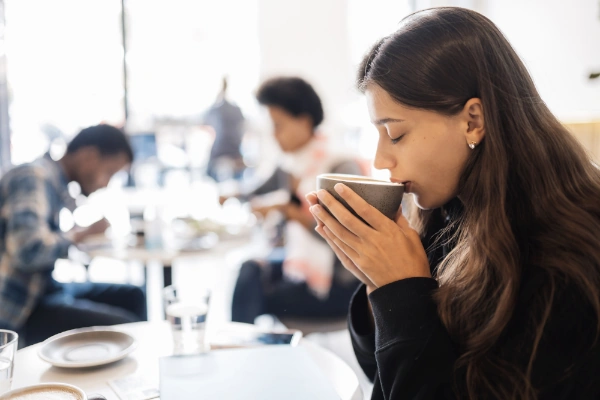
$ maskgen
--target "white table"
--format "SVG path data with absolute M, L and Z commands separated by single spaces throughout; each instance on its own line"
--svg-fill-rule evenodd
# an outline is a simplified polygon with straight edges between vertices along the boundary
M 84 244 L 80 249 L 88 256 L 90 260 L 96 257 L 101 257 L 119 260 L 124 262 L 139 261 L 146 268 L 150 262 L 158 262 L 162 265 L 163 271 L 163 286 L 166 287 L 172 284 L 172 266 L 175 260 L 179 258 L 210 254 L 214 255 L 219 254 L 224 254 L 231 249 L 249 244 L 253 240 L 248 236 L 242 236 L 229 238 L 225 240 L 220 239 L 215 246 L 211 248 L 188 251 L 184 250 L 170 249 L 147 249 L 143 247 L 127 247 L 119 248 L 110 246 L 86 248 Z
M 64 382 L 78 386 L 88 393 L 98 393 L 103 395 L 109 400 L 118 400 L 117 396 L 107 384 L 108 380 L 135 374 L 140 374 L 159 387 L 159 357 L 171 355 L 172 345 L 170 326 L 165 320 L 161 322 L 144 322 L 120 325 L 115 328 L 128 333 L 138 340 L 138 346 L 136 350 L 123 360 L 106 366 L 87 369 L 65 369 L 53 367 L 39 358 L 37 354 L 40 344 L 30 346 L 20 350 L 16 353 L 14 376 L 12 389 L 44 382 Z M 331 383 L 342 400 L 355 400 L 362 399 L 362 394 L 357 377 L 350 367 L 334 354 L 304 339 L 300 345 L 304 347 L 318 366 L 321 372 Z M 255 329 L 253 325 L 232 323 L 223 328 L 239 330 Z M 207 335 L 209 339 L 211 335 L 216 329 L 209 329 Z

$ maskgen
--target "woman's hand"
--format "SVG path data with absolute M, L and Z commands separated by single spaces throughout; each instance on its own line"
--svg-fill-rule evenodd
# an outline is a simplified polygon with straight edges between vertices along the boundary
M 346 269 L 352 273 L 357 279 L 366 285 L 367 295 L 377 288 L 370 279 L 363 274 L 362 272 L 354 263 L 329 237 L 324 230 L 324 224 L 320 219 L 315 217 L 318 226 L 315 229 L 326 241 Z M 313 206 L 318 205 L 318 198 L 316 192 L 312 192 L 305 196 L 312 209 Z
M 317 231 L 326 239 L 339 257 L 339 252 L 346 256 L 344 266 L 354 273 L 347 265 L 348 261 L 376 288 L 400 280 L 413 277 L 431 277 L 429 263 L 418 233 L 412 229 L 400 209 L 395 222 L 387 218 L 345 185 L 337 184 L 334 188 L 340 195 L 369 225 L 366 224 L 352 214 L 327 191 L 321 190 L 317 193 L 318 199 L 329 209 L 330 214 L 312 198 L 310 210 L 318 221 Z

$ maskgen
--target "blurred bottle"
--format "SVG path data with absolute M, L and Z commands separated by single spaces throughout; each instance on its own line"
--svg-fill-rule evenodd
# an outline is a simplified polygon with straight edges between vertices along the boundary
M 153 204 L 151 204 L 145 207 L 143 216 L 144 222 L 144 244 L 146 249 L 152 250 L 161 249 L 163 246 L 163 222 L 159 214 L 159 207 Z

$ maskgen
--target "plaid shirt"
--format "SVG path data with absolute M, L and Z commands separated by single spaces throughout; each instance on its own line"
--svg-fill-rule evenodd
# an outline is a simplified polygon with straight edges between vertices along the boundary
M 18 166 L 8 172 L 0 181 L 0 328 L 17 329 L 21 328 L 49 286 L 56 259 L 66 257 L 70 241 L 63 236 L 59 228 L 59 211 L 65 207 L 73 211 L 75 204 L 74 200 L 69 194 L 67 188 L 68 181 L 61 166 L 47 155 L 31 163 Z

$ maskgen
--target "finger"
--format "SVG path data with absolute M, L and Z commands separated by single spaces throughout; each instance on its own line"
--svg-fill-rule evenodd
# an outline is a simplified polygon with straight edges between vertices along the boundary
M 314 218 L 317 222 L 317 227 L 322 227 L 324 226 L 324 222 L 323 221 L 320 217 L 324 217 L 324 215 L 316 212 L 317 210 L 314 208 L 312 208 L 317 206 L 311 206 L 309 209 Z
M 367 285 L 373 286 L 373 283 L 356 266 L 352 260 L 329 238 L 322 228 L 317 228 L 317 232 L 324 238 L 344 267 L 355 276 L 359 280 Z
M 390 220 L 378 210 L 367 202 L 346 185 L 339 183 L 334 186 L 334 188 L 339 195 L 347 202 L 349 206 L 375 230 L 379 231 L 387 225 L 389 224 Z
M 354 233 L 349 230 L 339 222 L 329 213 L 320 205 L 315 205 L 310 208 L 311 213 L 321 220 L 324 225 L 337 237 L 342 240 L 345 244 L 355 248 L 360 245 L 361 241 Z
M 365 237 L 372 233 L 372 228 L 367 225 L 353 214 L 343 205 L 328 192 L 325 190 L 318 190 L 317 195 L 322 204 L 326 206 L 334 221 L 344 227 L 355 235 L 361 237 Z M 335 225 L 326 223 L 336 234 Z
M 318 204 L 318 198 L 315 191 L 308 193 L 305 197 L 310 206 L 309 208 L 313 206 Z M 313 215 L 313 216 L 317 222 L 318 227 L 319 226 L 323 226 L 323 223 L 320 219 Z
M 308 193 L 305 197 L 310 206 L 312 206 L 318 204 L 318 198 L 315 191 L 312 192 Z
M 345 254 L 346 254 L 355 264 L 359 257 L 359 253 L 353 248 L 347 244 L 339 237 L 326 226 L 324 226 L 323 229 L 328 238 Z

